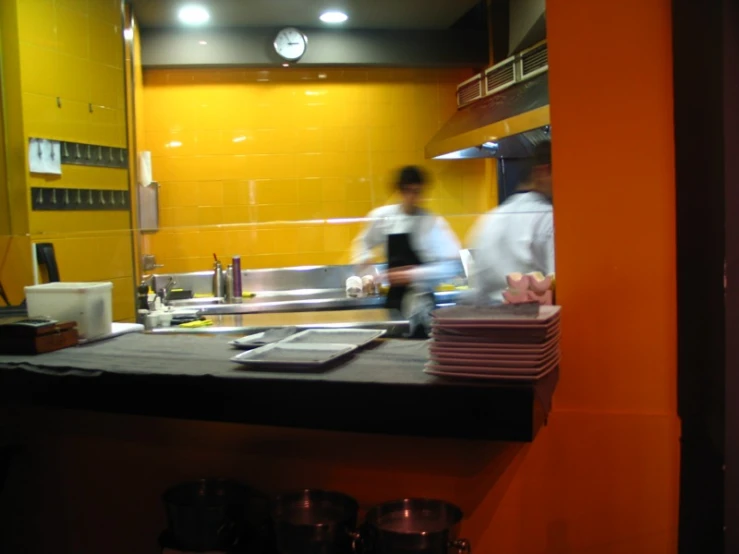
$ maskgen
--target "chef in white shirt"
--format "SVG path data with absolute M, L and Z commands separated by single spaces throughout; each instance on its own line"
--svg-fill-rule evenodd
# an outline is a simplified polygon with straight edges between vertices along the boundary
M 372 263 L 374 248 L 383 247 L 388 263 L 388 279 L 390 286 L 386 307 L 400 309 L 406 316 L 418 309 L 418 303 L 412 300 L 424 296 L 427 303 L 434 286 L 443 280 L 455 277 L 460 269 L 459 254 L 460 244 L 454 233 L 444 219 L 421 208 L 420 203 L 426 181 L 425 175 L 420 168 L 409 166 L 400 170 L 396 182 L 401 198 L 401 203 L 377 208 L 369 213 L 367 225 L 355 240 L 352 249 L 352 263 L 362 265 Z
M 512 273 L 540 272 L 545 275 L 554 273 L 554 238 L 551 173 L 551 141 L 543 141 L 535 146 L 533 165 L 530 175 L 514 194 L 498 207 L 484 215 L 479 219 L 471 233 L 469 243 L 473 251 L 475 296 L 479 302 L 502 301 L 502 294 L 507 288 L 506 276 Z

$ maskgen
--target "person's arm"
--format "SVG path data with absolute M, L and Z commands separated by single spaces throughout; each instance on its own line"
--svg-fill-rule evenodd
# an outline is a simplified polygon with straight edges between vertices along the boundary
M 547 275 L 555 273 L 554 235 L 553 220 L 553 214 L 550 212 L 543 215 L 538 227 L 534 243 L 532 249 L 534 261 L 538 270 Z
M 372 251 L 375 247 L 380 246 L 385 238 L 381 228 L 381 219 L 374 210 L 367 215 L 369 220 L 357 237 L 353 240 L 351 252 L 351 264 L 367 264 L 372 261 L 373 255 Z
M 460 270 L 460 260 L 459 253 L 461 246 L 455 234 L 446 221 L 441 217 L 435 215 L 433 224 L 430 229 L 425 231 L 424 235 L 419 238 L 419 254 L 424 264 L 411 269 L 410 280 L 414 282 L 432 281 L 455 277 Z
M 490 220 L 493 216 L 489 214 L 483 214 L 475 224 L 471 233 L 468 244 L 474 252 L 474 269 L 469 279 L 474 285 L 471 296 L 477 302 L 484 305 L 489 299 L 492 292 L 495 287 L 490 277 L 493 273 L 492 266 L 494 259 L 494 255 L 489 249 L 490 232 L 488 228 Z

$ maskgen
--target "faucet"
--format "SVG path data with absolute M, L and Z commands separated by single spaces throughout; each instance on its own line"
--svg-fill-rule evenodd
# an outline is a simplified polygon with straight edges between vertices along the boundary
M 169 299 L 170 293 L 177 283 L 175 279 L 170 276 L 167 283 L 163 289 L 162 288 L 163 293 L 162 298 L 163 303 L 166 303 Z

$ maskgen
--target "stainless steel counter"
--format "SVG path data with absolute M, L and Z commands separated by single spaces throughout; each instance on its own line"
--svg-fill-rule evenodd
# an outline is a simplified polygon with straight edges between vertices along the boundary
M 206 316 L 232 314 L 288 313 L 292 312 L 311 312 L 353 310 L 384 309 L 385 297 L 381 296 L 375 296 L 359 298 L 352 298 L 346 297 L 343 290 L 327 289 L 319 293 L 309 294 L 301 296 L 298 291 L 292 293 L 259 295 L 251 299 L 245 299 L 230 304 L 220 303 L 215 303 L 212 299 L 210 304 L 201 303 L 193 304 L 199 308 L 199 313 Z M 461 294 L 457 291 L 435 293 L 437 305 L 455 304 Z
M 355 310 L 325 311 L 316 312 L 310 311 L 273 313 L 222 314 L 208 315 L 208 319 L 214 322 L 210 327 L 191 328 L 173 327 L 158 328 L 152 331 L 159 334 L 230 334 L 240 336 L 276 327 L 295 327 L 302 329 L 338 327 L 343 328 L 369 328 L 386 330 L 389 337 L 401 337 L 409 332 L 409 323 L 397 311 L 382 309 L 359 309 Z

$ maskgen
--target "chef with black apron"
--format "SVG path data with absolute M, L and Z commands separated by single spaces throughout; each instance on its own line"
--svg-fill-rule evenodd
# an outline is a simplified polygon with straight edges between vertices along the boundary
M 420 203 L 426 179 L 420 168 L 409 166 L 401 169 L 395 182 L 401 197 L 401 203 L 377 208 L 367 216 L 368 224 L 353 244 L 352 262 L 356 264 L 367 264 L 373 261 L 373 249 L 380 247 L 384 249 L 388 265 L 387 277 L 390 284 L 386 307 L 400 310 L 407 319 L 424 318 L 433 307 L 433 287 L 444 280 L 450 280 L 458 275 L 461 267 L 459 257 L 460 243 L 444 219 L 421 208 Z

